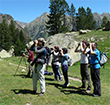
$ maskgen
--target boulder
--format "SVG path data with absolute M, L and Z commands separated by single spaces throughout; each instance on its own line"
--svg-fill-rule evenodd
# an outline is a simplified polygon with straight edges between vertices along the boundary
M 79 35 L 86 34 L 87 32 L 87 30 L 79 30 Z
M 25 47 L 30 48 L 34 43 L 35 42 L 31 41 L 25 45 L 27 46 Z
M 78 44 L 79 43 L 75 41 L 73 35 L 67 34 L 62 34 L 64 33 L 60 34 L 57 34 L 53 36 L 51 36 L 47 38 L 45 46 L 49 46 L 47 47 L 52 48 L 55 46 L 59 46 L 60 49 L 64 48 L 64 47 L 68 49 L 68 54 L 72 59 L 72 64 L 74 64 L 74 63 L 79 61 L 80 59 L 80 53 L 75 53 L 74 51 Z M 49 64 L 50 66 L 51 63 L 51 59 Z M 52 57 L 51 58 L 52 60 Z
M 3 58 L 11 57 L 12 55 L 9 54 L 6 50 L 2 49 L 0 53 L 0 57 Z
M 86 32 L 90 32 L 92 31 L 88 29 L 86 30 L 81 30 L 83 29 L 79 30 L 79 35 L 86 34 L 88 33 Z

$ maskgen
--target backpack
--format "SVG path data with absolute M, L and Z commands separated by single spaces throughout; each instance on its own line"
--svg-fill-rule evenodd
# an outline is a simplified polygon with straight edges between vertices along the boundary
M 100 52 L 100 61 L 96 58 L 101 66 L 105 66 L 103 65 L 108 61 L 107 54 L 103 52 Z
M 47 52 L 46 57 L 46 63 L 48 63 L 50 59 L 51 51 L 51 49 L 50 48 L 46 46 L 45 48 Z
M 71 66 L 72 64 L 72 60 L 70 56 L 68 56 L 68 66 Z

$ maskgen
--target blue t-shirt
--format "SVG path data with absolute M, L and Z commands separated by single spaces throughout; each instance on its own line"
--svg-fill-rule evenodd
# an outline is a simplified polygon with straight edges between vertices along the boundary
M 100 53 L 98 49 L 97 49 L 93 52 L 95 52 L 95 55 L 92 55 L 89 50 L 88 54 L 89 53 L 91 58 L 90 63 L 92 65 L 94 65 L 94 69 L 99 69 L 101 67 L 98 61 L 99 60 L 100 62 Z M 98 60 L 97 61 L 97 59 L 98 59 Z
M 65 55 L 61 56 L 61 65 L 63 66 L 64 65 L 68 65 L 68 54 L 63 54 Z

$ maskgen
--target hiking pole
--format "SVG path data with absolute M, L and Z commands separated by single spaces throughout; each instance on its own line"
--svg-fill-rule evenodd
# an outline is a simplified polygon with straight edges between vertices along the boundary
M 21 61 L 22 61 L 23 55 L 22 58 L 21 58 L 18 66 L 15 72 L 15 75 L 13 76 L 16 76 L 16 74 L 20 65 Z

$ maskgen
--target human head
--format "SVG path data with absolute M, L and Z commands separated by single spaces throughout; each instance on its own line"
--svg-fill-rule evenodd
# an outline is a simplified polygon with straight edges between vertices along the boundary
M 97 47 L 98 45 L 98 44 L 94 42 L 93 44 L 92 42 L 92 47 L 94 51 Z
M 68 53 L 68 52 L 67 48 L 62 48 L 64 54 Z
M 46 42 L 44 38 L 39 38 L 38 41 L 38 45 L 40 46 L 44 46 L 45 42 Z
M 27 48 L 27 51 L 30 52 L 31 51 L 30 48 Z
M 54 46 L 55 51 L 58 52 L 59 52 L 59 47 L 58 46 Z

